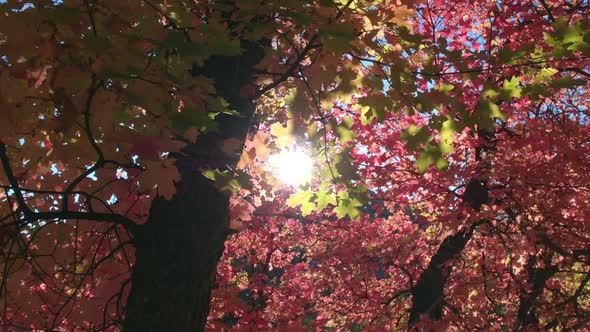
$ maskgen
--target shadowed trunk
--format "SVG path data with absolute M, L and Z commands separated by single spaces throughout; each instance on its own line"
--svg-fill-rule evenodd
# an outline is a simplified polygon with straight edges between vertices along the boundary
M 227 231 L 227 198 L 211 185 L 211 181 L 194 172 L 191 177 L 185 174 L 182 181 L 177 187 L 177 195 L 170 202 L 159 198 L 153 203 L 148 223 L 135 235 L 136 261 L 132 281 L 132 291 L 128 299 L 125 327 L 125 331 L 199 331 L 204 327 L 209 310 L 210 292 L 213 283 L 217 262 L 223 250 Z
M 211 289 L 213 285 L 217 263 L 223 251 L 225 240 L 229 232 L 228 195 L 217 190 L 212 182 L 201 174 L 201 169 L 216 168 L 221 170 L 234 168 L 239 156 L 227 156 L 221 149 L 223 140 L 234 137 L 244 142 L 249 126 L 249 120 L 254 111 L 254 102 L 240 98 L 239 91 L 246 84 L 253 82 L 252 69 L 263 57 L 262 48 L 253 42 L 242 42 L 243 53 L 237 57 L 218 57 L 208 60 L 204 66 L 194 70 L 194 75 L 205 75 L 215 81 L 217 95 L 227 100 L 231 108 L 240 112 L 241 116 L 218 115 L 219 132 L 199 136 L 196 143 L 185 148 L 182 154 L 175 155 L 177 166 L 182 175 L 182 180 L 177 185 L 176 195 L 169 201 L 159 198 L 154 200 L 147 223 L 139 228 L 135 235 L 136 263 L 131 281 L 132 287 L 126 310 L 125 331 L 203 331 L 209 313 Z
M 432 258 L 428 266 L 411 290 L 413 302 L 410 311 L 408 326 L 411 330 L 420 320 L 422 315 L 427 315 L 432 321 L 442 320 L 444 304 L 444 289 L 451 272 L 453 263 L 461 253 L 471 238 L 475 228 L 485 222 L 483 219 L 458 232 L 445 238 Z M 473 177 L 469 182 L 462 197 L 464 203 L 476 210 L 480 210 L 481 206 L 490 202 L 489 191 L 487 180 Z M 476 160 L 480 161 L 485 153 L 493 152 L 495 148 L 495 134 L 485 131 L 478 131 L 478 135 L 486 142 L 476 149 Z
M 412 326 L 420 320 L 421 315 L 426 314 L 434 321 L 440 320 L 442 318 L 444 299 L 444 287 L 452 269 L 452 264 L 465 247 L 467 243 L 471 238 L 475 227 L 471 227 L 448 237 L 444 240 L 431 260 L 427 268 L 421 275 L 418 281 L 411 291 L 413 298 L 412 306 L 410 311 L 409 326 Z
M 521 292 L 519 308 L 517 314 L 517 319 L 513 328 L 514 331 L 525 330 L 530 328 L 535 330 L 540 329 L 539 324 L 539 320 L 535 306 L 538 298 L 542 295 L 546 285 L 547 280 L 551 278 L 558 270 L 558 266 L 550 264 L 551 262 L 552 253 L 546 252 L 542 257 L 545 267 L 536 267 L 538 260 L 536 256 L 530 256 L 527 263 L 528 281 L 530 288 L 528 291 L 526 288 Z
M 464 249 L 471 238 L 476 227 L 486 221 L 481 220 L 471 225 L 456 233 L 445 238 L 432 258 L 427 268 L 422 274 L 412 289 L 413 302 L 410 311 L 409 322 L 408 324 L 410 328 L 420 321 L 421 315 L 427 315 L 432 320 L 436 321 L 441 319 L 443 314 L 444 300 L 444 288 L 452 270 L 452 265 Z M 489 202 L 489 190 L 484 181 L 477 179 L 472 179 L 467 186 L 463 198 L 464 203 L 468 204 L 473 208 L 477 210 L 484 204 Z

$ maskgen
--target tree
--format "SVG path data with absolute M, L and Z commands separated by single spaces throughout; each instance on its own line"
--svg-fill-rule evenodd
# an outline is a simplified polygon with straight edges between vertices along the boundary
M 2 2 L 0 29 L 0 112 L 8 125 L 0 128 L 1 196 L 2 325 L 6 329 L 125 330 L 133 331 L 196 330 L 225 327 L 267 329 L 297 328 L 410 329 L 450 327 L 464 329 L 582 328 L 588 322 L 588 216 L 590 151 L 587 100 L 590 45 L 589 7 L 583 2 L 542 1 L 538 3 L 413 1 L 208 1 L 127 2 L 122 1 Z M 296 147 L 312 151 L 316 165 L 313 180 L 302 186 L 282 186 L 266 165 L 269 154 Z

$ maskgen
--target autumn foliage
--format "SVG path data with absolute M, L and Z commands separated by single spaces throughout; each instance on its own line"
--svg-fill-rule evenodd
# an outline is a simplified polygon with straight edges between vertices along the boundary
M 125 326 L 127 300 L 138 276 L 133 274 L 141 250 L 172 252 L 176 249 L 173 230 L 155 242 L 149 223 L 181 225 L 178 220 L 168 221 L 161 211 L 191 204 L 190 199 L 213 196 L 211 206 L 197 206 L 186 222 L 204 244 L 209 229 L 222 229 L 225 248 L 214 275 L 199 275 L 200 264 L 173 279 L 207 285 L 197 302 L 211 303 L 208 319 L 186 330 L 479 330 L 587 330 L 590 322 L 590 6 L 587 1 L 473 1 L 410 0 L 152 1 L 78 0 L 25 2 L 12 0 L 0 2 L 0 323 L 3 330 L 119 331 Z M 282 184 L 269 164 L 269 156 L 296 149 L 309 152 L 314 164 L 311 180 L 298 186 Z M 210 306 L 191 303 L 178 317 L 206 315 Z M 214 248 L 199 257 L 216 264 L 220 254 Z M 158 279 L 178 267 L 158 262 Z M 202 188 L 214 186 L 216 195 Z

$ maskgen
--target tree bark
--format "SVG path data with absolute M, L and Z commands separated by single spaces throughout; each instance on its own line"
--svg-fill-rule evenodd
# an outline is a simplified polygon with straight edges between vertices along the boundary
M 132 278 L 132 290 L 128 300 L 125 325 L 125 331 L 200 331 L 204 328 L 209 310 L 210 294 L 213 283 L 217 262 L 223 250 L 227 232 L 227 222 L 228 210 L 227 197 L 216 189 L 208 180 L 195 171 L 192 175 L 184 174 L 182 182 L 177 185 L 177 194 L 170 202 L 158 197 L 153 203 L 148 221 L 135 235 L 136 261 Z
M 239 91 L 246 84 L 253 84 L 253 68 L 262 59 L 263 51 L 259 43 L 242 42 L 243 53 L 237 57 L 216 57 L 208 60 L 205 65 L 194 69 L 194 75 L 204 75 L 214 80 L 217 94 L 229 102 L 231 108 L 240 112 L 240 116 L 219 115 L 217 119 L 220 131 L 199 136 L 196 143 L 185 148 L 182 154 L 175 156 L 177 166 L 183 177 L 178 184 L 175 196 L 169 202 L 159 197 L 154 200 L 147 223 L 135 232 L 136 261 L 131 281 L 132 287 L 127 303 L 124 331 L 203 331 L 210 307 L 210 295 L 214 280 L 217 263 L 224 249 L 224 243 L 229 232 L 228 226 L 229 218 L 228 203 L 229 195 L 218 190 L 211 181 L 202 175 L 201 170 L 209 168 L 224 169 L 234 169 L 239 156 L 227 156 L 221 149 L 223 139 L 236 138 L 243 142 L 247 136 L 249 121 L 255 109 L 253 101 L 241 98 Z
M 444 239 L 431 260 L 428 266 L 411 290 L 413 301 L 409 316 L 408 329 L 413 329 L 423 315 L 427 315 L 432 321 L 442 320 L 444 304 L 444 289 L 452 270 L 452 265 L 459 256 L 471 238 L 476 227 L 485 222 L 483 219 Z M 468 205 L 476 211 L 480 210 L 481 206 L 490 202 L 489 189 L 487 185 L 487 179 L 475 177 L 468 182 L 463 197 L 463 204 Z M 478 131 L 479 136 L 483 138 L 486 143 L 476 148 L 476 160 L 481 161 L 484 153 L 495 151 L 495 134 L 485 131 Z M 491 167 L 486 162 L 483 167 Z
M 464 249 L 467 243 L 471 238 L 475 227 L 470 227 L 466 229 L 444 239 L 444 240 L 431 260 L 427 268 L 421 275 L 416 284 L 411 291 L 413 300 L 409 318 L 409 326 L 412 327 L 419 321 L 422 315 L 428 315 L 430 319 L 437 321 L 442 319 L 444 299 L 444 288 L 448 278 L 452 270 L 452 264 Z
M 445 238 L 432 258 L 428 266 L 411 290 L 413 301 L 410 311 L 408 326 L 411 330 L 420 320 L 422 315 L 427 315 L 432 321 L 437 321 L 442 318 L 444 305 L 444 288 L 451 273 L 452 269 L 452 265 L 459 256 L 471 238 L 475 229 L 486 220 L 483 219 L 458 232 Z M 478 211 L 482 205 L 489 202 L 489 190 L 486 185 L 486 181 L 481 179 L 473 178 L 469 183 L 463 196 L 463 202 Z
M 551 265 L 551 258 L 553 253 L 549 252 L 545 252 L 541 258 L 545 266 L 546 267 L 536 267 L 538 260 L 537 256 L 530 255 L 527 263 L 528 281 L 530 289 L 523 289 L 520 298 L 519 307 L 517 313 L 517 318 L 514 326 L 513 331 L 527 330 L 529 328 L 536 330 L 543 329 L 539 325 L 539 319 L 537 313 L 537 309 L 535 306 L 538 298 L 542 295 L 546 285 L 546 282 L 558 271 L 558 267 L 555 265 Z

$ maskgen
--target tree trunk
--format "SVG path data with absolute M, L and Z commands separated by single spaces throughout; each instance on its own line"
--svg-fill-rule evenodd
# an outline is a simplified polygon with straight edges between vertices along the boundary
M 429 263 L 427 267 L 411 290 L 413 301 L 409 316 L 408 329 L 413 330 L 423 315 L 427 315 L 430 320 L 437 321 L 442 320 L 444 305 L 444 289 L 452 270 L 452 265 L 461 254 L 472 237 L 474 230 L 487 220 L 482 219 L 444 239 Z M 490 203 L 490 197 L 486 179 L 474 177 L 468 183 L 462 197 L 464 204 L 471 206 L 474 210 L 479 211 L 482 205 Z M 496 135 L 485 130 L 481 130 L 477 133 L 486 142 L 476 148 L 476 160 L 481 161 L 484 154 L 495 150 Z M 490 168 L 489 163 L 485 162 L 484 166 Z
M 215 81 L 217 95 L 228 101 L 231 108 L 239 112 L 241 116 L 228 116 L 221 114 L 216 118 L 220 131 L 199 136 L 196 143 L 185 148 L 182 154 L 175 156 L 176 164 L 182 176 L 175 195 L 170 202 L 158 197 L 154 200 L 147 223 L 139 228 L 134 237 L 136 252 L 136 262 L 131 281 L 132 287 L 127 303 L 124 329 L 131 332 L 162 331 L 203 331 L 209 311 L 211 289 L 213 285 L 217 263 L 224 249 L 224 243 L 229 232 L 228 194 L 220 192 L 211 181 L 201 174 L 202 169 L 234 169 L 239 156 L 227 156 L 221 149 L 223 139 L 236 138 L 243 142 L 247 136 L 249 121 L 255 109 L 253 101 L 241 98 L 239 92 L 244 85 L 253 83 L 252 75 L 254 66 L 263 58 L 261 43 L 242 42 L 243 53 L 237 57 L 217 57 L 209 59 L 202 67 L 196 67 L 193 74 L 207 76 Z
M 125 325 L 125 331 L 200 331 L 204 328 L 209 310 L 210 294 L 214 279 L 217 262 L 223 250 L 227 233 L 228 207 L 226 195 L 222 194 L 205 178 L 195 171 L 191 176 L 184 174 L 182 182 L 177 185 L 177 195 L 170 201 L 159 198 L 154 201 L 148 221 L 135 236 L 136 262 L 132 279 L 132 290 L 128 300 Z
M 465 229 L 451 236 L 445 238 L 435 254 L 432 258 L 427 268 L 421 275 L 415 286 L 412 289 L 413 303 L 410 311 L 409 322 L 409 327 L 412 328 L 420 319 L 422 315 L 427 315 L 433 322 L 442 319 L 444 299 L 444 288 L 452 270 L 452 264 L 463 250 L 470 239 L 477 224 L 473 226 Z
M 517 318 L 512 331 L 529 330 L 540 330 L 543 328 L 539 324 L 539 320 L 537 310 L 535 307 L 537 300 L 543 293 L 547 282 L 554 274 L 558 272 L 558 267 L 555 265 L 551 265 L 551 258 L 554 253 L 546 251 L 541 257 L 545 267 L 536 267 L 538 258 L 534 255 L 530 255 L 527 263 L 528 283 L 531 289 L 524 288 L 521 293 L 519 307 L 517 314 Z

